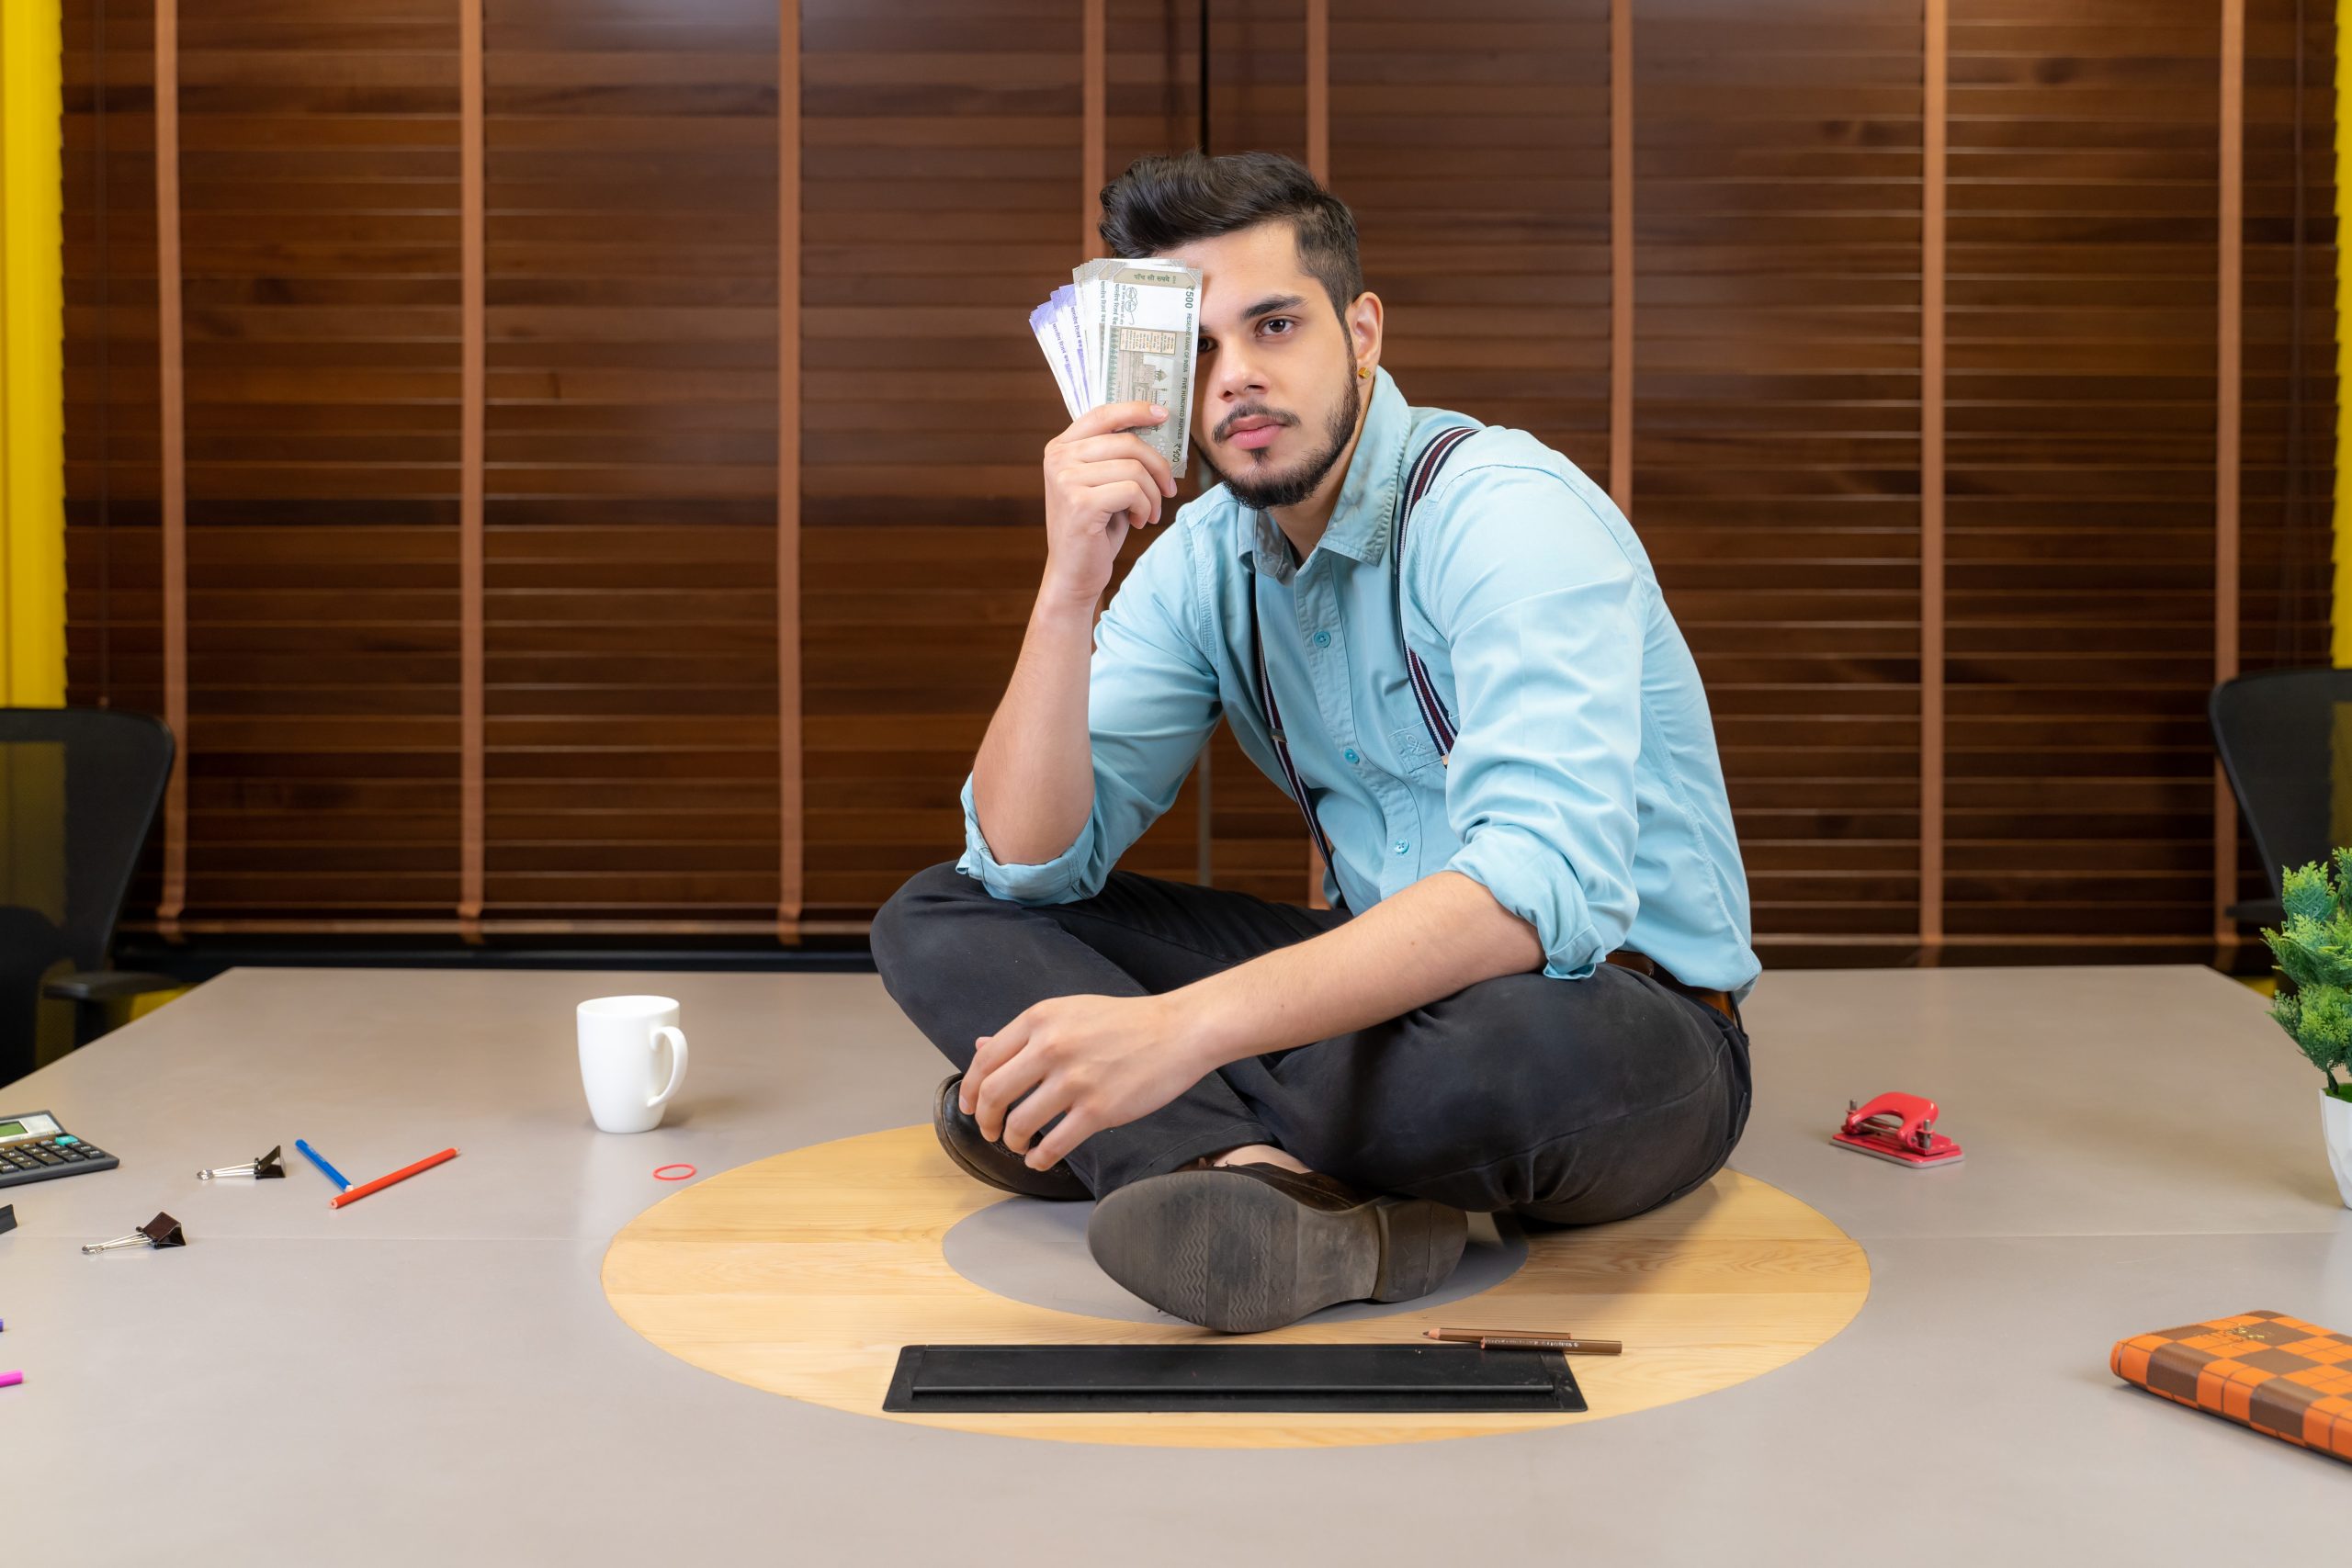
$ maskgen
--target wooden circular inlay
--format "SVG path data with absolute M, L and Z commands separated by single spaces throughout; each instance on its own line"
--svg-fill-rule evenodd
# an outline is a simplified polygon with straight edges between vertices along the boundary
M 941 1238 L 961 1218 L 1008 1198 L 950 1164 L 925 1123 L 790 1150 L 711 1177 L 651 1206 L 616 1235 L 603 1261 L 602 1286 L 620 1318 L 656 1346 L 694 1365 L 763 1390 L 857 1414 L 931 1426 L 1054 1440 L 1186 1447 L 1288 1448 L 1419 1441 L 1519 1431 L 1624 1415 L 1726 1388 L 1792 1361 L 1838 1333 L 1861 1309 L 1871 1279 L 1863 1250 L 1823 1214 L 1780 1190 L 1726 1168 L 1702 1190 L 1651 1213 L 1608 1225 L 1529 1231 L 1527 1262 L 1489 1292 L 1430 1309 L 1340 1322 L 1311 1318 L 1266 1334 L 1243 1336 L 1069 1314 L 999 1297 L 968 1281 L 944 1259 Z M 1623 1356 L 1570 1358 L 1589 1412 L 1407 1415 L 1173 1412 L 1014 1414 L 887 1413 L 880 1406 L 903 1345 L 964 1343 L 1413 1342 L 1437 1325 L 1558 1329 L 1625 1342 Z

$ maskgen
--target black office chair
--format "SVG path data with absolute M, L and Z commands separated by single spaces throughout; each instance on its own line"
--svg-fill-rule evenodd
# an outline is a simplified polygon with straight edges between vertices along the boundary
M 183 984 L 167 976 L 113 971 L 107 966 L 114 927 L 134 868 L 164 795 L 175 744 L 168 728 L 151 716 L 90 708 L 0 709 L 0 1084 L 22 1076 L 35 1067 L 43 997 L 74 1003 L 74 1045 L 105 1032 L 109 1002 Z
M 2278 926 L 2284 921 L 2282 868 L 2330 863 L 2335 846 L 2352 842 L 2352 669 L 2278 669 L 2240 675 L 2215 687 L 2209 699 L 2209 717 L 2220 758 L 2270 883 L 2270 897 L 2244 900 L 2228 908 L 2229 917 L 2244 924 Z M 2335 805 L 2341 792 L 2346 807 Z

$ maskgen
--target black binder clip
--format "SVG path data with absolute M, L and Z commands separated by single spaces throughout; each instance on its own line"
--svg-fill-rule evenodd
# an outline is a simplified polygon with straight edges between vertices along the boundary
M 142 1244 L 156 1249 L 186 1246 L 187 1241 L 180 1223 L 165 1213 L 159 1212 L 153 1219 L 128 1235 L 103 1243 L 84 1245 L 81 1249 L 85 1255 L 123 1247 Z
M 5 1233 L 17 1227 L 17 1221 L 12 1205 L 0 1204 L 0 1233 Z
M 198 1174 L 200 1180 L 209 1180 L 229 1177 L 250 1177 L 257 1179 L 284 1178 L 286 1173 L 281 1161 L 282 1145 L 276 1145 L 268 1153 L 243 1164 L 201 1170 Z

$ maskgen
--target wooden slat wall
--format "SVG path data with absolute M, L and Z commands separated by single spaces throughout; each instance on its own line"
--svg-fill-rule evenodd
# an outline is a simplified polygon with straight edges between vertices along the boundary
M 2336 331 L 2333 160 L 2336 34 L 2333 7 L 2305 3 L 2299 106 L 2295 0 L 2246 0 L 2245 153 L 2240 481 L 2240 667 L 2244 670 L 2331 663 L 2333 435 L 2338 416 L 2334 359 Z M 2242 823 L 2237 837 L 2237 897 L 2267 896 L 2267 874 Z M 2293 243 L 2298 215 L 2295 149 L 2302 150 L 2301 222 L 2307 243 L 2299 288 Z
M 777 8 L 775 0 L 580 5 L 577 0 L 486 0 L 489 306 L 486 546 L 488 908 L 504 916 L 773 921 L 779 903 L 776 525 Z
M 2018 0 L 1954 0 L 1951 57 L 1949 848 L 1948 927 L 1955 938 L 2016 942 L 2095 933 L 2198 945 L 2212 930 L 2213 761 L 2204 699 L 2214 679 L 2216 377 L 2219 350 L 2220 8 L 2207 0 L 2078 0 L 2061 8 Z M 2269 641 L 2278 606 L 2250 599 L 2241 623 L 2248 641 Z M 2325 604 L 2311 599 L 2300 639 L 2312 659 L 2325 658 Z M 2260 39 L 2267 75 L 2292 51 L 2269 6 Z M 2274 135 L 2250 184 L 2277 182 L 2286 151 Z M 2274 124 L 2292 112 L 2276 85 L 2253 96 Z M 2255 419 L 2280 420 L 2284 389 L 2277 379 Z
M 852 931 L 909 873 L 957 852 L 956 793 L 1012 664 L 1041 563 L 1036 455 L 1064 419 L 1023 319 L 1079 254 L 1091 175 L 1174 145 L 1327 152 L 1391 319 L 1385 360 L 1409 397 L 1532 430 L 1624 495 L 1707 677 L 1768 961 L 1913 961 L 1939 919 L 1958 953 L 2192 953 L 2211 941 L 2217 852 L 2235 856 L 2240 897 L 2261 886 L 2250 843 L 2219 838 L 2202 714 L 2217 629 L 2222 10 L 2213 0 L 1468 0 L 1439 17 L 1390 0 L 1329 5 L 1311 96 L 1309 0 L 1102 0 L 1099 140 L 1087 113 L 1091 0 L 807 0 L 797 7 L 797 192 L 786 179 L 779 0 L 205 0 L 180 25 L 189 682 L 187 923 L 454 929 L 463 894 L 465 333 L 460 18 L 476 4 L 483 25 L 482 911 L 486 930 Z M 153 0 L 68 6 L 67 215 L 70 655 L 74 700 L 164 706 Z M 2236 661 L 2247 669 L 2325 659 L 2333 403 L 2332 17 L 2307 4 L 2299 101 L 2293 0 L 2245 0 Z M 1303 851 L 1295 809 L 1220 731 L 1204 770 L 1125 863 L 1299 901 Z M 1941 426 L 1943 571 L 1923 547 L 1922 433 Z M 1925 73 L 1947 60 L 1946 179 L 1931 186 Z M 798 327 L 779 314 L 783 197 L 798 215 Z M 1937 195 L 1947 217 L 1939 270 L 1921 250 Z M 1920 789 L 1941 763 L 1945 811 L 1923 822 Z M 1944 901 L 1921 908 L 1921 872 L 1941 854 Z M 778 395 L 785 347 L 797 346 L 797 408 Z
M 1645 0 L 1634 7 L 1635 378 L 1632 513 L 1703 673 L 1740 829 L 1757 929 L 1782 937 L 1910 945 L 1918 922 L 1918 347 L 1923 30 L 1917 11 L 1871 0 L 1809 0 L 1804 6 L 1749 6 L 1728 0 Z
M 1390 310 L 1382 362 L 1412 402 L 1476 412 L 1476 418 L 1537 431 L 1606 484 L 1609 475 L 1611 288 L 1609 0 L 1575 0 L 1541 7 L 1474 2 L 1432 29 L 1426 7 L 1399 0 L 1339 5 L 1332 22 L 1330 183 L 1355 211 L 1368 284 Z M 1291 808 L 1290 843 L 1301 838 Z M 1265 810 L 1290 807 L 1279 795 Z
M 1333 28 L 1333 184 L 1356 214 L 1367 281 L 1390 311 L 1384 363 L 1413 402 L 1476 412 L 1476 418 L 1535 431 L 1606 483 L 1610 360 L 1609 0 L 1566 0 L 1542 7 L 1473 3 L 1435 34 L 1411 0 L 1363 0 L 1336 7 Z
M 99 12 L 80 5 L 63 7 L 62 260 L 69 699 L 160 715 L 164 711 L 161 536 L 160 408 L 153 101 L 153 8 L 146 0 L 112 0 Z M 160 843 L 152 841 L 130 915 L 153 910 L 159 894 Z
M 1040 385 L 1024 319 L 1043 279 L 1069 275 L 1081 176 L 1081 0 L 938 0 L 878 7 L 848 0 L 812 0 L 804 6 L 804 618 L 808 910 L 814 914 L 867 914 L 912 869 L 960 852 L 961 818 L 954 797 L 1013 660 L 1045 555 L 1037 514 L 1038 454 L 1063 419 L 1050 379 Z
M 2218 141 L 2218 6 L 2206 0 L 2093 0 L 2058 11 L 2023 0 L 1962 0 L 1953 6 L 1951 263 L 1949 926 L 1953 934 L 2057 933 L 2099 925 L 2141 937 L 2195 931 L 2206 923 L 2213 818 L 2202 697 L 2212 682 Z
M 1147 831 L 1122 863 L 1172 880 L 1199 881 L 1204 863 L 1214 872 L 1208 880 L 1295 900 L 1301 897 L 1295 808 L 1244 757 L 1222 726 L 1212 739 L 1205 770 L 1195 768 L 1166 816 Z M 1200 134 L 1200 0 L 1107 0 L 1104 141 L 1102 167 L 1114 175 L 1140 157 L 1197 143 Z M 1117 565 L 1114 585 L 1150 540 L 1148 534 L 1129 538 Z M 1220 49 L 1231 22 L 1221 7 L 1209 16 Z M 953 783 L 959 783 L 971 760 L 967 754 L 955 762 Z M 1291 812 L 1287 824 L 1272 818 L 1268 803 Z M 1187 483 L 1164 516 L 1195 492 Z M 1084 250 L 1088 256 L 1102 254 L 1098 234 Z M 1238 811 L 1239 831 L 1222 815 L 1229 809 Z
M 448 7 L 407 0 L 365 0 L 324 24 L 281 0 L 226 0 L 185 9 L 178 27 L 179 188 L 186 414 L 187 903 L 192 912 L 292 916 L 446 912 L 456 896 L 455 389 L 456 26 Z M 150 625 L 171 588 L 148 508 L 163 424 L 153 402 L 155 220 L 152 155 L 150 7 L 109 0 L 104 13 L 105 77 L 118 111 L 106 116 L 106 276 L 95 263 L 96 100 L 77 92 L 67 111 L 76 233 L 66 264 L 74 294 L 71 539 L 75 694 L 149 707 Z M 92 82 L 99 42 L 87 6 L 68 7 L 68 70 Z M 119 455 L 100 480 L 100 441 Z
M 1306 0 L 1280 0 L 1264 6 L 1236 0 L 1208 0 L 1209 45 L 1208 150 L 1214 153 L 1265 149 L 1306 162 L 1310 152 L 1306 82 L 1307 42 Z M 1275 900 L 1306 904 L 1320 883 L 1309 871 L 1315 860 L 1295 806 L 1241 750 L 1228 728 L 1220 727 L 1211 744 L 1211 861 L 1214 883 Z M 1338 121 L 1342 118 L 1344 62 L 1332 64 L 1332 155 L 1344 157 Z M 1331 50 L 1345 49 L 1343 21 L 1331 24 Z M 1197 40 L 1197 11 L 1190 33 Z

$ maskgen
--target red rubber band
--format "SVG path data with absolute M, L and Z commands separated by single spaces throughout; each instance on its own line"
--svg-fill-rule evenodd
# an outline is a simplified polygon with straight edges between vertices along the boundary
M 657 1168 L 652 1174 L 656 1180 L 675 1181 L 688 1179 L 697 1173 L 695 1166 L 688 1164 L 672 1164 Z M 664 1175 L 664 1171 L 681 1171 L 682 1175 L 673 1176 Z

